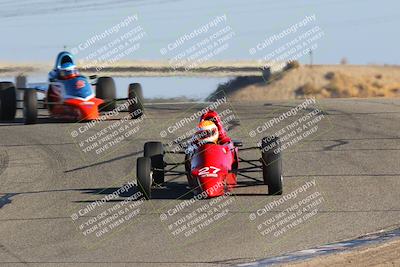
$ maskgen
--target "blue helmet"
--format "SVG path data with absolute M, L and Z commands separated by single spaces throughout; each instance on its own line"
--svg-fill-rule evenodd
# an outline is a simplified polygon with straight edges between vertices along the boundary
M 75 77 L 79 75 L 76 65 L 71 62 L 66 62 L 61 64 L 58 70 L 60 79 L 69 79 Z
M 55 63 L 54 69 L 58 69 L 62 67 L 60 66 L 66 63 L 70 63 L 75 65 L 72 54 L 66 51 L 61 51 L 57 56 Z

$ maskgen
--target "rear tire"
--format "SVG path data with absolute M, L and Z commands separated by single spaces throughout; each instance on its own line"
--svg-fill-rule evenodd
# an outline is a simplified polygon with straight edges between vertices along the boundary
M 147 157 L 151 159 L 151 167 L 153 171 L 153 175 L 152 175 L 154 183 L 158 185 L 164 183 L 165 178 L 164 171 L 164 150 L 163 146 L 161 142 L 146 142 L 144 146 L 144 157 Z
M 151 199 L 151 187 L 152 183 L 151 164 L 151 159 L 147 157 L 141 157 L 137 159 L 137 182 L 139 190 L 143 195 L 146 199 Z
M 280 141 L 278 137 L 270 136 L 271 137 L 266 137 L 262 139 L 261 147 L 262 151 L 262 156 L 261 160 L 262 164 L 264 184 L 268 185 L 268 195 L 281 195 L 283 190 L 282 179 L 282 162 L 280 148 Z M 277 153 L 273 152 L 277 149 L 279 150 Z
M 11 82 L 0 82 L 0 120 L 5 121 L 10 121 L 15 119 L 16 111 L 16 89 L 13 83 Z
M 36 90 L 32 89 L 26 89 L 24 92 L 24 102 L 23 111 L 24 123 L 27 124 L 35 124 L 37 120 L 37 94 Z
M 130 85 L 129 83 L 128 94 L 128 99 L 133 102 L 133 103 L 129 105 L 128 109 L 131 116 L 134 119 L 140 118 L 144 113 L 143 99 L 143 95 L 142 88 L 140 83 L 131 83 Z
M 100 105 L 100 110 L 103 111 L 111 111 L 115 109 L 116 105 L 116 87 L 113 78 L 109 77 L 99 77 L 96 84 L 96 97 L 101 99 L 104 100 L 104 103 Z

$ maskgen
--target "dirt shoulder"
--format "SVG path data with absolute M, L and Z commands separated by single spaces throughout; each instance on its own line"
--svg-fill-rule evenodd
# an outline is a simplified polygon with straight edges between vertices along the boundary
M 297 267 L 318 267 L 325 266 L 329 267 L 350 266 L 361 266 L 365 267 L 380 266 L 400 266 L 400 239 L 375 246 L 363 248 L 358 249 L 347 252 L 326 256 L 315 258 L 308 261 L 290 264 L 284 266 Z

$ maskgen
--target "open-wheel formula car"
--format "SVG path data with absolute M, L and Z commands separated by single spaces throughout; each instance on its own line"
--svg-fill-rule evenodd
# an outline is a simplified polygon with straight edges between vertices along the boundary
M 6 121 L 15 120 L 17 105 L 16 90 L 23 90 L 23 115 L 25 124 L 33 124 L 37 122 L 38 112 L 38 108 L 43 107 L 49 111 L 50 117 L 58 119 L 76 121 L 87 121 L 99 119 L 101 112 L 113 111 L 116 107 L 117 101 L 129 101 L 127 107 L 128 111 L 132 114 L 132 118 L 139 118 L 143 113 L 143 95 L 140 83 L 132 83 L 129 85 L 127 98 L 116 98 L 116 89 L 114 81 L 111 77 L 98 77 L 94 75 L 87 77 L 79 74 L 71 54 L 65 51 L 58 54 L 54 68 L 49 74 L 48 83 L 30 86 L 32 88 L 16 88 L 12 82 L 0 82 L 0 120 Z M 43 99 L 38 100 L 37 93 L 45 94 Z
M 147 199 L 151 199 L 152 188 L 159 187 L 165 183 L 165 176 L 177 176 L 186 175 L 189 186 L 195 195 L 201 194 L 206 198 L 218 197 L 234 189 L 238 184 L 238 177 L 254 180 L 258 183 L 268 185 L 268 195 L 278 195 L 282 194 L 282 165 L 279 138 L 271 136 L 263 138 L 259 146 L 243 148 L 241 141 L 233 141 L 226 144 L 204 144 L 190 152 L 186 151 L 165 151 L 162 142 L 148 142 L 144 144 L 144 157 L 137 158 L 137 180 L 139 190 L 144 194 Z M 260 150 L 260 158 L 254 159 L 244 159 L 239 156 L 240 151 L 245 150 Z M 181 162 L 173 163 L 169 163 L 164 160 L 166 153 L 183 154 Z M 249 176 L 250 173 L 262 173 L 262 179 L 260 179 Z M 177 171 L 179 165 L 185 165 L 185 171 Z

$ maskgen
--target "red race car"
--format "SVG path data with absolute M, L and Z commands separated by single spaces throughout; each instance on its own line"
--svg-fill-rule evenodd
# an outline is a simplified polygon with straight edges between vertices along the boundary
M 114 80 L 110 77 L 102 77 L 98 78 L 94 75 L 88 78 L 80 74 L 73 60 L 72 55 L 68 52 L 64 51 L 58 54 L 54 68 L 49 74 L 49 81 L 45 84 L 38 84 L 30 86 L 32 88 L 17 88 L 23 91 L 23 115 L 25 124 L 32 124 L 36 123 L 38 114 L 39 103 L 41 103 L 43 108 L 47 108 L 51 117 L 59 119 L 77 121 L 87 121 L 99 119 L 101 111 L 107 112 L 116 109 L 116 101 L 127 101 L 126 109 L 131 113 L 133 118 L 137 118 L 141 116 L 143 112 L 143 95 L 140 83 L 133 83 L 129 85 L 127 98 L 116 98 L 116 90 Z M 0 82 L 0 120 L 14 120 L 16 111 L 16 87 L 10 82 Z M 44 94 L 44 99 L 37 100 L 37 92 Z
M 147 142 L 144 146 L 144 157 L 137 158 L 137 175 L 138 187 L 147 199 L 151 198 L 152 189 L 159 188 L 166 184 L 165 177 L 185 175 L 192 192 L 196 195 L 201 195 L 205 198 L 217 197 L 223 195 L 227 192 L 232 191 L 234 187 L 238 185 L 238 176 L 253 180 L 258 184 L 264 184 L 268 186 L 268 195 L 278 195 L 282 194 L 282 165 L 279 139 L 271 136 L 263 138 L 259 146 L 253 147 L 242 148 L 242 143 L 238 141 L 232 141 L 227 135 L 223 128 L 220 118 L 216 112 L 210 110 L 201 117 L 196 133 L 192 138 L 189 146 L 183 151 L 165 151 L 162 142 Z M 260 158 L 251 160 L 241 158 L 238 153 L 243 150 L 252 150 L 254 149 L 260 150 Z M 167 153 L 180 154 L 184 154 L 184 160 L 182 162 L 174 163 L 165 162 L 164 158 Z M 262 173 L 263 180 L 252 177 L 248 174 L 258 172 Z M 179 171 L 178 167 L 184 165 L 185 171 Z

